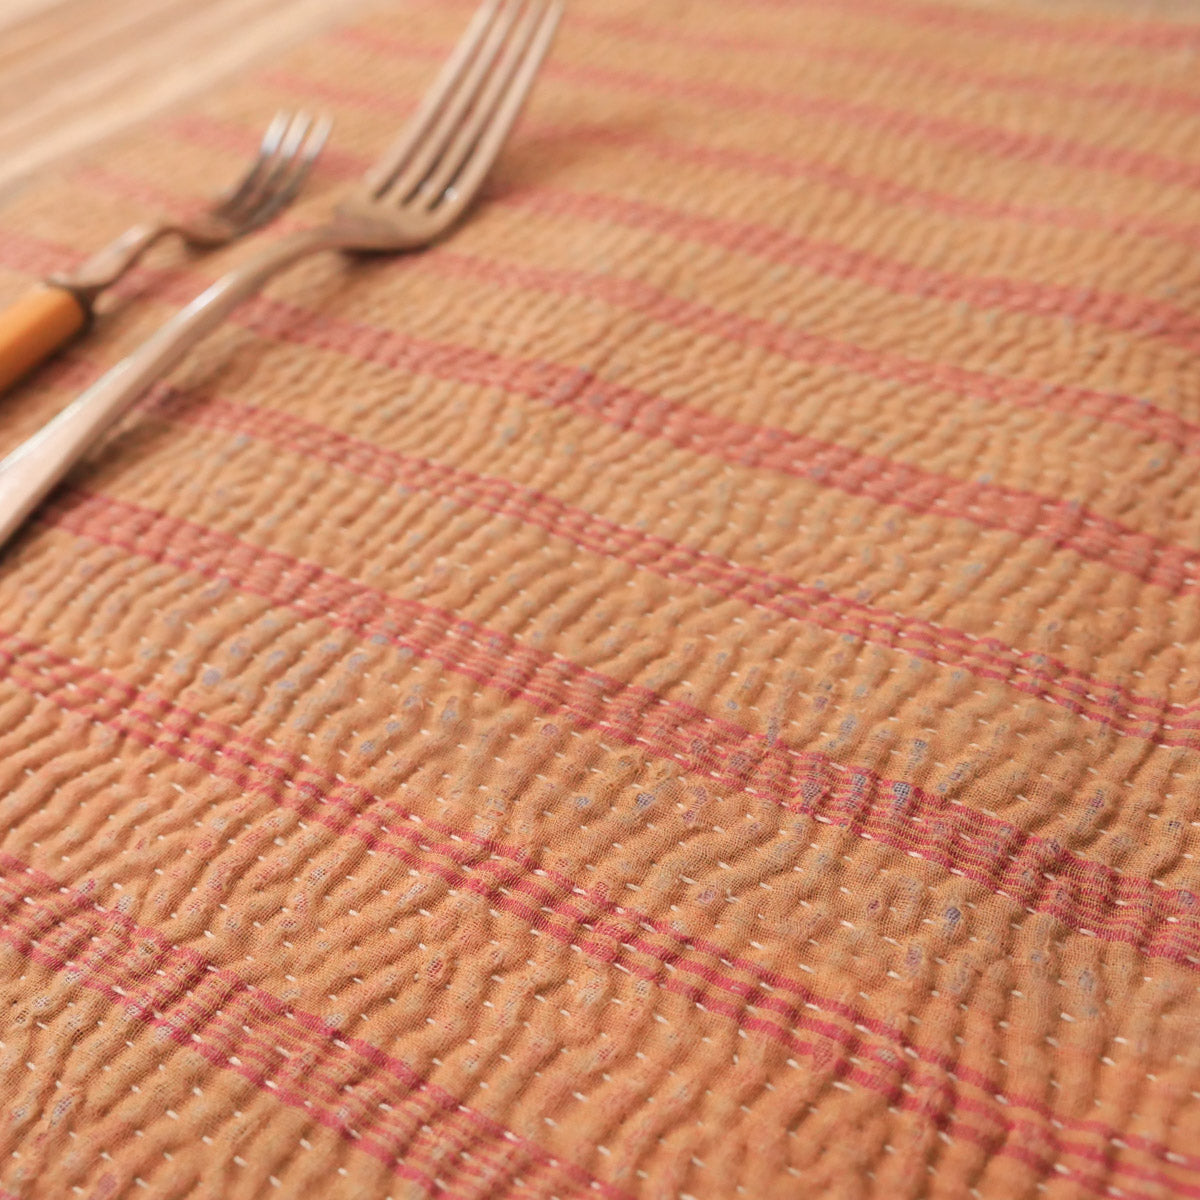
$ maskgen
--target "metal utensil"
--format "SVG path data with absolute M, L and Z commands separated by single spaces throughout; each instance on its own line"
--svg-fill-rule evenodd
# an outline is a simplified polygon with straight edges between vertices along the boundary
M 235 185 L 198 213 L 184 217 L 162 217 L 133 226 L 74 270 L 55 275 L 0 312 L 0 392 L 43 361 L 89 323 L 97 297 L 121 278 L 150 247 L 169 235 L 178 235 L 189 247 L 208 249 L 224 245 L 265 224 L 295 198 L 329 135 L 329 120 L 280 111 L 268 126 L 254 161 Z
M 242 300 L 260 289 L 274 275 L 304 257 L 322 251 L 393 253 L 426 247 L 458 220 L 476 195 L 530 91 L 561 15 L 561 0 L 490 0 L 481 8 L 399 140 L 370 170 L 324 225 L 287 235 L 216 282 L 0 464 L 0 544 L 7 540 L 46 495 L 115 420 Z

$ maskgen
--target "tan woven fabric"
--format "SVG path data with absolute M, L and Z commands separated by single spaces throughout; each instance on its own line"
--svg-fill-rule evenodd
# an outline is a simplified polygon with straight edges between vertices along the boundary
M 314 261 L 278 281 L 144 405 L 0 559 L 0 1188 L 14 1197 L 871 1197 L 1156 1197 L 1200 1195 L 1200 926 L 1195 856 L 1200 839 L 1200 369 L 1200 21 L 1188 7 L 886 0 L 580 0 L 478 214 L 441 247 L 401 262 Z M 0 215 L 0 287 L 6 295 L 96 246 L 149 203 L 189 204 L 233 172 L 273 108 L 306 96 L 336 111 L 336 140 L 292 224 L 318 215 L 393 133 L 462 27 L 470 5 L 406 0 L 341 28 L 20 193 Z M 165 249 L 131 282 L 85 344 L 0 406 L 0 441 L 8 448 L 250 246 L 192 263 Z

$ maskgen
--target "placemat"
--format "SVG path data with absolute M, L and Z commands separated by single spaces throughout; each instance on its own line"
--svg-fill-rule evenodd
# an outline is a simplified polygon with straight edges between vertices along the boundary
M 579 0 L 479 209 L 450 240 L 408 260 L 307 262 L 248 304 L 112 436 L 0 559 L 0 1193 L 7 1197 L 880 1197 L 1152 1197 L 1200 1195 L 1198 903 L 1200 463 L 1200 22 L 1186 5 L 915 0 Z M 335 138 L 288 227 L 317 219 L 398 129 L 471 13 L 470 3 L 402 0 L 379 7 L 28 185 L 0 211 L 0 294 L 78 258 L 153 206 L 188 207 L 237 172 L 272 110 L 304 101 L 336 114 Z M 11 447 L 226 267 L 256 249 L 254 241 L 199 260 L 165 247 L 121 290 L 88 339 L 0 405 L 0 450 Z

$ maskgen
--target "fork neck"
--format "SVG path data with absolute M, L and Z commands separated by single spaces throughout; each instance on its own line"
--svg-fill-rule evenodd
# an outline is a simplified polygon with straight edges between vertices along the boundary
M 330 227 L 319 227 L 287 233 L 223 275 L 170 319 L 124 362 L 130 387 L 140 377 L 144 386 L 171 368 L 194 344 L 222 322 L 241 301 L 258 292 L 268 280 L 304 257 L 326 250 L 338 249 L 339 241 Z
M 89 315 L 98 296 L 122 277 L 144 254 L 148 249 L 174 229 L 168 221 L 155 221 L 135 225 L 73 270 L 55 273 L 46 280 L 49 284 L 70 291 Z
M 230 309 L 241 300 L 255 293 L 271 278 L 301 259 L 318 252 L 339 249 L 340 241 L 328 225 L 296 231 L 283 235 L 225 273 L 178 314 L 176 320 L 194 310 L 220 309 L 216 321 L 223 319 Z
M 133 226 L 113 242 L 86 260 L 74 270 L 56 273 L 45 282 L 72 292 L 89 317 L 98 296 L 114 284 L 137 263 L 150 248 L 169 234 L 181 231 L 171 221 L 155 221 Z M 320 230 L 304 230 L 282 237 L 268 249 L 278 249 L 283 257 L 282 265 L 275 265 L 273 256 L 269 274 L 281 269 L 296 257 L 333 245 L 329 237 L 316 237 Z

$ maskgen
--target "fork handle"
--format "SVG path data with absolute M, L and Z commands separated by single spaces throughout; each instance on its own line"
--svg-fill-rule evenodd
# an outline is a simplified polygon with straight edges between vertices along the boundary
M 82 329 L 89 319 L 89 311 L 70 289 L 49 284 L 42 284 L 35 287 L 0 313 L 0 392 L 5 390 L 56 351 Z
M 338 246 L 325 229 L 301 231 L 279 240 L 222 277 L 166 323 L 140 347 L 117 364 L 37 432 L 0 462 L 0 547 L 4 544 L 49 492 L 119 418 L 199 340 L 220 323 L 240 301 L 256 292 L 276 273 L 309 254 Z

